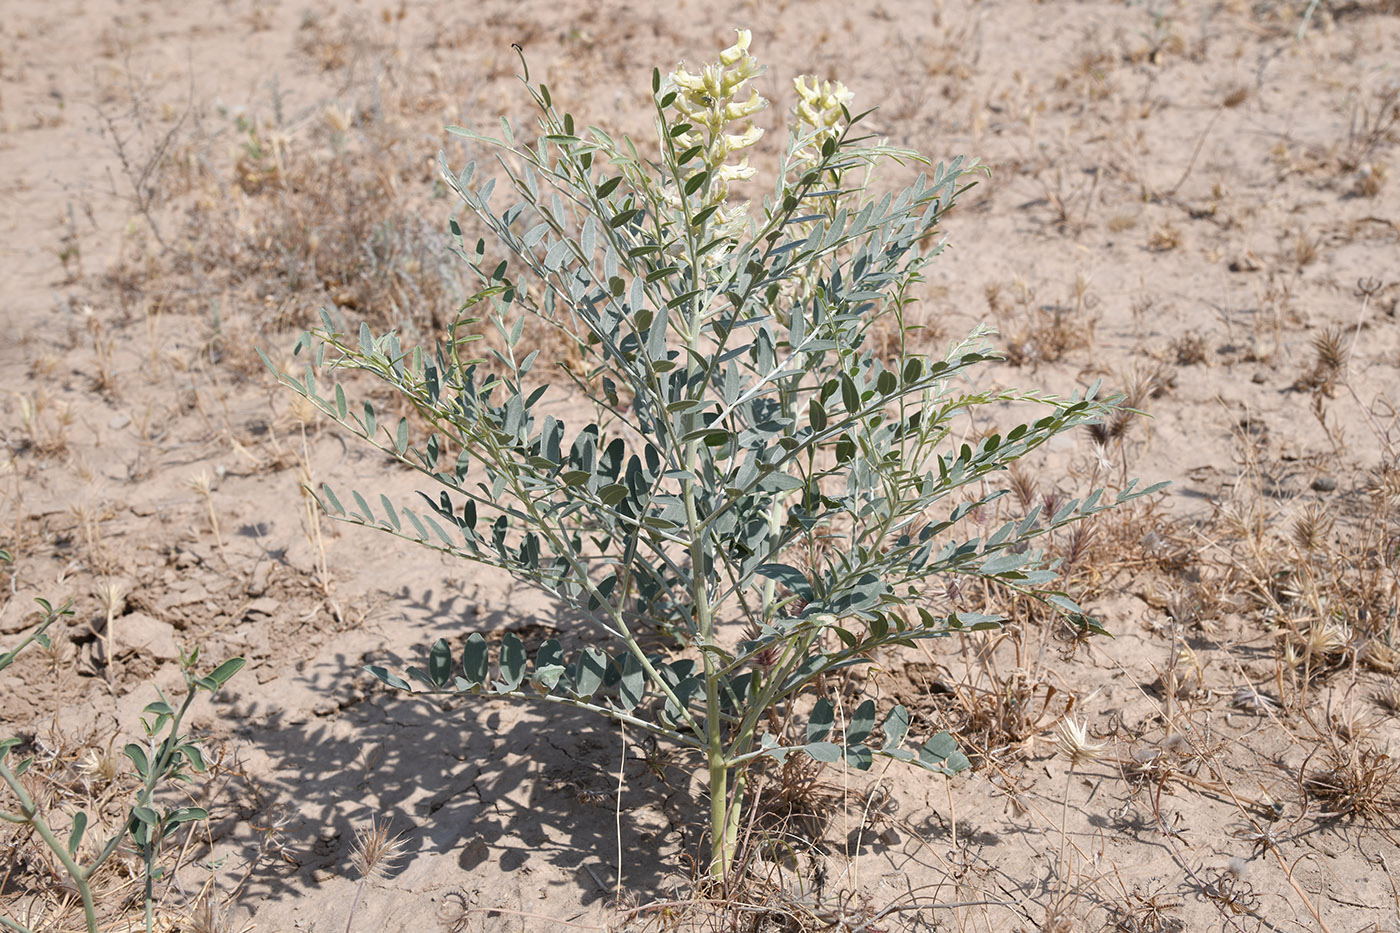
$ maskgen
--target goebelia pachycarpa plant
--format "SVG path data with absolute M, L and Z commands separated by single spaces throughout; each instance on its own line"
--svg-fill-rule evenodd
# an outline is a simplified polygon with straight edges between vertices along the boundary
M 463 317 L 433 350 L 405 349 L 393 333 L 350 335 L 331 313 L 296 345 L 311 355 L 304 378 L 280 377 L 341 425 L 430 477 L 440 486 L 417 510 L 354 492 L 347 506 L 328 485 L 317 492 L 327 513 L 512 573 L 582 614 L 606 638 L 567 658 L 558 640 L 545 641 L 530 659 L 520 638 L 507 632 L 494 662 L 481 634 L 468 636 L 459 654 L 443 639 L 405 677 L 371 666 L 373 676 L 402 691 L 516 696 L 591 710 L 697 752 L 709 774 L 711 872 L 723 874 L 733 860 L 749 764 L 798 752 L 864 769 L 881 755 L 951 775 L 969 764 L 946 732 L 906 748 L 910 714 L 898 705 L 885 714 L 876 746 L 877 703 L 867 698 L 833 737 L 834 704 L 819 696 L 802 736 L 777 734 L 770 726 L 825 674 L 870 662 L 877 649 L 999 624 L 995 615 L 932 612 L 921 587 L 930 576 L 971 575 L 1039 596 L 1080 627 L 1098 628 L 1067 595 L 1042 589 L 1057 577 L 1027 541 L 1111 504 L 1100 494 L 1004 525 L 987 538 L 957 538 L 958 521 L 997 497 L 985 479 L 1056 435 L 1102 417 L 1113 403 L 1086 396 L 1063 401 L 1026 392 L 958 390 L 969 368 L 996 359 L 980 330 L 938 360 L 908 346 L 904 315 L 938 226 L 976 164 L 940 164 L 900 193 L 873 197 L 856 178 L 886 160 L 928 162 L 856 134 L 845 88 L 798 77 L 796 118 L 772 194 L 757 212 L 730 199 L 730 185 L 755 173 L 741 155 L 762 133 L 744 121 L 767 104 L 747 83 L 761 72 L 742 29 L 738 42 L 700 73 L 653 73 L 658 150 L 649 156 L 556 110 L 547 87 L 526 85 L 541 113 L 539 139 L 525 145 L 503 118 L 500 139 L 456 127 L 451 131 L 495 150 L 510 191 L 503 211 L 492 205 L 495 179 L 473 187 L 474 164 L 445 179 L 513 259 L 490 260 L 484 239 L 469 248 L 453 220 L 457 248 L 483 286 L 462 311 L 483 306 L 500 339 L 484 360 L 469 357 L 475 319 Z M 549 383 L 528 384 L 538 359 L 530 335 L 554 330 L 565 346 L 563 369 L 591 405 L 592 421 L 575 432 L 541 408 Z M 409 402 L 428 428 L 379 424 L 373 409 L 317 382 L 325 367 L 369 371 Z M 1044 417 L 969 445 L 952 441 L 953 425 L 974 409 L 1011 401 L 1041 403 Z M 873 325 L 892 314 L 898 343 L 891 359 L 880 359 L 866 344 Z

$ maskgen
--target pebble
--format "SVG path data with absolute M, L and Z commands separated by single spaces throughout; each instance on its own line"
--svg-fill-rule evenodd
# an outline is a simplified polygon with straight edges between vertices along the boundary
M 260 614 L 266 616 L 271 616 L 275 614 L 280 607 L 280 601 L 273 597 L 268 597 L 264 596 L 253 600 L 249 603 L 245 610 L 245 617 L 251 614 Z
M 261 561 L 255 568 L 251 580 L 248 585 L 247 590 L 248 595 L 252 597 L 260 597 L 264 595 L 268 588 L 271 565 L 270 561 Z
M 172 661 L 178 659 L 178 648 L 176 643 L 174 626 L 138 611 L 116 618 L 113 623 L 113 632 L 109 634 L 115 654 L 119 655 L 132 651 L 146 658 L 163 661 Z

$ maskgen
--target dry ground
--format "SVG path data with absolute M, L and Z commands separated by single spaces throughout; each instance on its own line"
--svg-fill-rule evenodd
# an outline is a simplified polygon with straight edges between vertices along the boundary
M 405 854 L 367 888 L 354 925 L 362 930 L 625 928 L 1400 931 L 1397 599 L 1400 595 L 1400 321 L 1400 9 L 1393 0 L 842 2 L 352 4 L 143 0 L 14 0 L 0 14 L 0 373 L 0 546 L 16 555 L 0 624 L 7 645 L 31 618 L 31 596 L 73 597 L 77 610 L 54 644 L 6 670 L 0 721 L 40 757 L 32 785 L 58 814 L 95 801 L 110 823 L 131 775 L 92 768 L 130 736 L 155 684 L 177 683 L 176 645 L 251 662 L 195 719 L 221 763 L 189 790 L 215 817 L 185 843 L 161 912 L 168 929 L 330 930 L 344 926 L 357 883 L 353 839 L 378 818 L 404 837 Z M 989 320 L 1009 355 L 996 380 L 1066 393 L 1102 378 L 1145 413 L 1063 446 L 1013 480 L 1021 503 L 1080 493 L 1096 478 L 1172 479 L 1169 493 L 1056 545 L 1115 639 L 1067 643 L 1029 611 L 1005 632 L 891 660 L 870 688 L 917 711 L 919 728 L 953 728 L 978 767 L 949 782 L 900 773 L 787 775 L 796 864 L 730 892 L 728 910 L 692 899 L 689 864 L 701 809 L 684 762 L 622 742 L 602 724 L 502 703 L 417 706 L 383 693 L 359 671 L 366 661 L 399 660 L 441 633 L 512 630 L 531 640 L 569 628 L 546 603 L 495 575 L 317 519 L 298 489 L 304 479 L 412 486 L 412 477 L 342 440 L 273 386 L 252 348 L 281 357 L 321 305 L 426 336 L 450 319 L 463 281 L 442 248 L 449 204 L 433 168 L 440 147 L 457 167 L 473 154 L 441 127 L 527 116 L 513 42 L 566 105 L 586 121 L 645 139 L 651 66 L 707 60 L 747 25 L 778 112 L 792 99 L 785 77 L 806 70 L 845 81 L 891 141 L 940 157 L 965 152 L 992 170 L 949 220 L 952 249 L 935 263 L 918 311 L 933 347 Z M 79 917 L 32 834 L 10 827 L 0 839 L 0 911 L 37 929 L 74 929 Z M 1072 771 L 1054 753 L 1055 727 L 1068 716 L 1086 720 L 1102 757 Z M 129 858 L 99 885 L 114 930 L 132 908 Z

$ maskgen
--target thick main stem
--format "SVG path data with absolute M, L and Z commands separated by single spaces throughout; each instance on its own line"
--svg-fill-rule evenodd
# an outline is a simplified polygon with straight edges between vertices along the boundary
M 708 757 L 710 784 L 710 809 L 711 853 L 709 870 L 712 877 L 720 880 L 727 874 L 732 857 L 732 845 L 728 837 L 728 768 L 723 759 L 722 750 L 716 755 L 718 742 L 712 741 Z
M 689 477 L 682 481 L 692 579 L 692 597 L 703 667 L 706 698 L 706 757 L 709 774 L 711 851 L 709 874 L 719 880 L 728 873 L 735 851 L 738 822 L 742 807 L 743 780 L 736 781 L 734 802 L 730 803 L 728 781 L 729 764 L 724 747 L 724 722 L 721 714 L 720 674 L 714 653 L 714 616 L 709 594 L 705 540 L 707 532 L 699 514 L 697 499 L 700 458 L 699 439 L 692 439 L 685 446 L 685 466 Z M 698 290 L 690 305 L 688 319 L 680 329 L 688 348 L 694 355 L 702 340 L 703 304 Z M 700 281 L 702 265 L 695 245 L 704 234 L 705 224 L 697 230 L 692 228 L 688 206 L 686 212 L 688 259 L 696 282 Z M 706 391 L 703 382 L 698 391 Z
M 724 726 L 720 708 L 720 678 L 713 649 L 714 621 L 708 591 L 703 540 L 696 502 L 695 480 L 691 478 L 685 486 L 685 504 L 691 535 L 690 545 L 693 581 L 692 593 L 701 648 L 706 696 L 706 754 L 709 773 L 711 852 L 709 870 L 712 877 L 721 878 L 727 875 L 734 853 L 734 834 L 741 805 L 742 784 L 736 784 L 736 798 L 731 807 L 728 797 L 728 762 L 725 754 L 723 730 Z M 693 476 L 698 458 L 694 441 L 688 451 L 687 461 Z

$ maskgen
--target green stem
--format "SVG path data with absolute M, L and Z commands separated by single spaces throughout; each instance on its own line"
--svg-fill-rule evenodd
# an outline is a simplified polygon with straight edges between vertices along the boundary
M 687 449 L 687 467 L 691 475 L 685 482 L 685 506 L 691 537 L 690 548 L 692 579 L 692 592 L 703 663 L 706 695 L 706 717 L 707 763 L 709 771 L 711 848 L 710 874 L 720 879 L 728 872 L 732 855 L 727 784 L 729 767 L 725 754 L 720 706 L 720 680 L 713 648 L 714 617 L 709 600 L 704 550 L 704 541 L 696 503 L 695 475 L 698 457 L 697 444 L 692 440 Z M 737 813 L 740 803 L 737 798 L 732 809 Z
M 742 769 L 737 769 L 734 776 L 732 795 L 732 800 L 720 799 L 728 806 L 723 821 L 723 846 L 721 854 L 723 870 L 726 875 L 733 867 L 737 849 L 739 829 L 743 809 L 747 772 Z
M 13 649 L 0 654 L 0 670 L 8 667 L 19 654 L 30 644 L 40 638 L 56 618 L 58 614 L 52 614 L 43 620 Z
M 708 527 L 699 517 L 697 503 L 697 485 L 700 463 L 698 440 L 690 440 L 685 448 L 685 468 L 689 478 L 683 480 L 683 499 L 686 516 L 692 585 L 692 596 L 703 666 L 706 701 L 705 733 L 707 766 L 709 771 L 711 848 L 709 871 L 713 878 L 723 878 L 729 870 L 733 852 L 732 826 L 737 826 L 742 785 L 736 783 L 736 798 L 731 808 L 728 798 L 728 765 L 724 745 L 724 722 L 721 715 L 720 678 L 714 653 L 714 616 L 709 597 L 704 545 L 708 535 Z M 690 318 L 679 330 L 692 357 L 697 355 L 703 328 L 703 314 L 701 281 L 703 273 L 696 243 L 702 241 L 707 223 L 696 229 L 692 223 L 688 199 L 682 198 L 687 256 L 696 295 L 691 301 Z M 670 136 L 666 133 L 666 143 L 677 184 L 681 184 L 680 173 L 674 169 L 675 157 Z M 708 389 L 708 378 L 699 381 L 695 389 L 696 397 L 702 397 Z
M 729 826 L 728 814 L 730 810 L 727 797 L 728 768 L 720 744 L 717 730 L 712 730 L 713 739 L 708 754 L 710 794 L 711 855 L 709 869 L 711 876 L 717 880 L 722 879 L 728 872 L 732 855 L 731 845 L 728 838 Z M 714 680 L 707 682 L 707 692 L 715 695 Z M 733 810 L 737 813 L 738 807 L 737 800 Z
M 0 779 L 9 786 L 19 800 L 21 812 L 25 819 L 36 831 L 53 852 L 69 875 L 79 892 L 89 933 L 97 933 L 97 922 L 92 892 L 88 881 L 89 873 L 82 869 L 37 811 L 37 806 L 24 788 L 17 775 L 13 773 L 6 762 L 0 759 Z M 25 929 L 15 924 L 15 929 Z
M 153 884 L 155 849 L 155 840 L 151 839 L 149 834 L 156 832 L 155 828 L 148 827 L 148 838 L 145 855 L 144 917 L 146 933 L 153 933 L 154 927 L 153 904 Z

